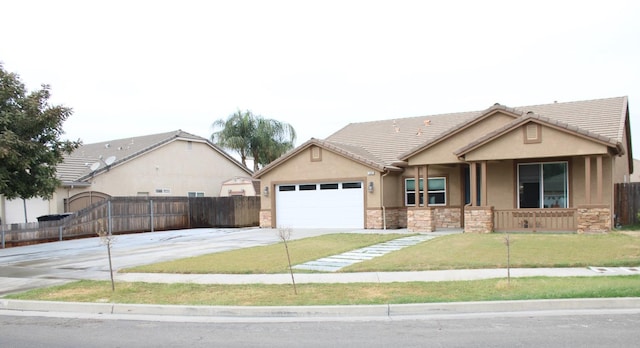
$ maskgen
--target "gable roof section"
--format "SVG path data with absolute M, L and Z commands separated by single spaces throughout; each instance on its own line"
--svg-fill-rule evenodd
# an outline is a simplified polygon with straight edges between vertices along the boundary
M 366 166 L 379 171 L 389 170 L 394 171 L 401 171 L 402 169 L 396 166 L 390 165 L 384 165 L 383 162 L 365 149 L 356 145 L 343 144 L 312 138 L 311 139 L 272 162 L 258 171 L 252 176 L 255 178 L 259 178 L 287 160 L 299 154 L 310 147 L 314 145 L 342 156 Z
M 624 149 L 620 142 L 602 135 L 562 122 L 538 115 L 530 111 L 526 115 L 515 120 L 475 140 L 462 148 L 455 151 L 455 156 L 462 157 L 468 153 L 517 128 L 530 122 L 533 122 L 545 126 L 551 127 L 558 130 L 597 142 L 616 149 L 618 154 L 624 154 Z
M 412 156 L 448 139 L 458 133 L 466 129 L 499 112 L 516 118 L 522 116 L 523 112 L 516 109 L 507 107 L 498 103 L 497 103 L 479 114 L 475 117 L 465 122 L 453 126 L 444 132 L 442 136 L 433 138 L 418 146 L 400 155 L 400 159 L 405 161 Z
M 82 145 L 71 154 L 65 156 L 64 161 L 56 167 L 58 178 L 65 185 L 87 185 L 86 180 L 107 171 L 108 168 L 120 165 L 169 143 L 178 140 L 198 142 L 205 143 L 232 163 L 251 175 L 251 171 L 216 145 L 206 139 L 177 129 L 177 131 L 114 140 Z M 107 167 L 104 161 L 111 156 L 115 156 L 115 161 Z M 96 171 L 92 171 L 90 166 L 95 163 L 101 164 Z

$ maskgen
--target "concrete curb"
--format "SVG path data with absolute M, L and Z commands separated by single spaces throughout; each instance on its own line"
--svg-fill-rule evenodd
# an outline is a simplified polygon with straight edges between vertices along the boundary
M 25 312 L 72 313 L 111 315 L 189 316 L 194 317 L 249 318 L 325 318 L 348 317 L 394 317 L 432 315 L 444 315 L 478 313 L 491 313 L 533 311 L 618 309 L 640 309 L 640 298 L 608 298 L 602 299 L 590 298 L 583 299 L 533 300 L 442 303 L 371 305 L 323 306 L 191 306 L 93 303 L 10 300 L 0 298 L 0 310 Z

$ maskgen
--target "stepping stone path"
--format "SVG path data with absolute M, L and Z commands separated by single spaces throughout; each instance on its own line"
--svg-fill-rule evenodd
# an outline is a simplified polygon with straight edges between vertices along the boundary
M 372 259 L 379 256 L 411 246 L 437 237 L 440 235 L 429 235 L 424 234 L 400 238 L 367 247 L 320 259 L 293 266 L 292 268 L 297 269 L 309 270 L 327 272 L 335 272 L 347 266 L 360 262 Z

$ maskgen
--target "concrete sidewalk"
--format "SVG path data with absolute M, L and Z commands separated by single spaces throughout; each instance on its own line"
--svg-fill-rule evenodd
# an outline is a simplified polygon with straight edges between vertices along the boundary
M 313 283 L 364 283 L 419 282 L 458 281 L 503 278 L 507 278 L 507 269 L 464 269 L 462 270 L 444 270 L 409 272 L 371 272 L 349 273 L 294 273 L 296 284 Z M 177 283 L 214 284 L 286 284 L 291 283 L 291 274 L 197 274 L 123 273 L 115 275 L 115 280 L 121 282 Z M 560 277 L 629 275 L 640 274 L 640 270 L 636 268 L 624 267 L 590 267 L 586 268 L 515 268 L 510 271 L 512 278 L 537 276 Z

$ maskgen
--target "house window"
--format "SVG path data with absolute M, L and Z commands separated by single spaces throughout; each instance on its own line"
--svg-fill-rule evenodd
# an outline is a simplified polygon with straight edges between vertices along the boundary
M 278 190 L 282 192 L 290 191 L 294 191 L 296 190 L 296 186 L 294 185 L 282 185 L 278 187 Z
M 156 194 L 170 194 L 171 192 L 171 190 L 167 188 L 156 188 L 155 191 Z
M 358 189 L 362 188 L 362 183 L 360 182 L 350 182 L 346 183 L 342 183 L 342 188 L 345 189 Z
M 428 178 L 428 187 L 427 189 L 428 205 L 446 205 L 446 177 L 434 177 L 432 178 Z M 405 179 L 405 204 L 408 206 L 416 206 L 416 198 L 415 179 Z M 424 207 L 424 190 L 423 179 L 419 179 L 419 204 Z
M 300 191 L 306 191 L 315 190 L 317 189 L 317 185 L 315 184 L 304 184 L 299 186 Z
M 551 162 L 547 163 L 518 164 L 518 200 L 519 208 L 568 208 L 568 162 Z
M 188 192 L 188 197 L 204 197 L 206 193 L 198 191 L 194 191 L 192 192 Z
M 337 190 L 338 188 L 338 184 L 336 183 L 331 183 L 327 184 L 320 184 L 320 189 L 323 190 Z

